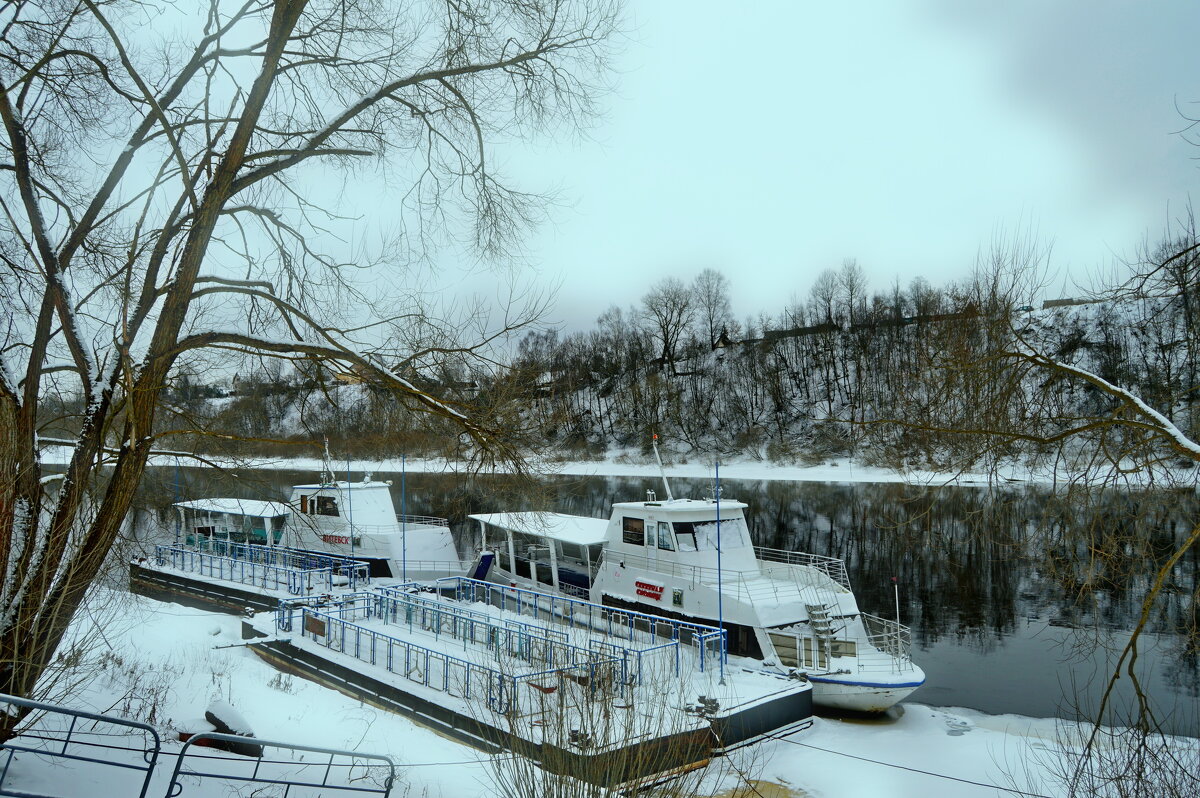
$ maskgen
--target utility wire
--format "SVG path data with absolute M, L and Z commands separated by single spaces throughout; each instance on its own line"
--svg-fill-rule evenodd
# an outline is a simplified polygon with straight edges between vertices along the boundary
M 770 737 L 772 739 L 821 752 L 845 757 L 882 766 L 921 774 L 943 779 L 1002 791 L 1032 798 L 1053 798 L 1042 794 L 1024 791 L 1014 788 L 1010 788 L 962 778 L 882 761 L 817 746 L 788 739 L 784 737 Z

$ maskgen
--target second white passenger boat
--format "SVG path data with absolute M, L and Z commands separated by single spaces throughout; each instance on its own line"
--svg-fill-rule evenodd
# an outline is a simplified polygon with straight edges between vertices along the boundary
M 744 514 L 747 505 L 731 500 L 657 499 L 649 491 L 647 501 L 615 503 L 609 520 L 545 512 L 492 513 L 469 516 L 478 524 L 481 549 L 495 553 L 489 580 L 580 597 L 599 604 L 723 627 L 728 635 L 728 653 L 751 659 L 767 670 L 803 674 L 813 685 L 813 702 L 831 708 L 863 712 L 883 712 L 923 684 L 924 672 L 910 660 L 910 630 L 897 622 L 861 612 L 850 586 L 843 560 L 833 558 L 753 546 Z
M 245 543 L 281 547 L 368 562 L 371 576 L 415 580 L 463 575 L 469 563 L 459 558 L 448 522 L 443 518 L 396 514 L 392 500 L 390 482 L 372 480 L 368 473 L 361 482 L 332 480 L 326 471 L 319 482 L 293 486 L 287 503 L 231 498 L 212 498 L 177 502 L 174 506 L 179 515 L 178 543 L 211 548 L 216 545 Z

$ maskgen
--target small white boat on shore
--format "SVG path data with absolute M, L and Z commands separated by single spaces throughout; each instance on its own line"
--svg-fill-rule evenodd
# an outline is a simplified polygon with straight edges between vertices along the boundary
M 576 596 L 599 604 L 723 627 L 728 635 L 728 653 L 758 661 L 765 670 L 803 674 L 813 685 L 813 702 L 831 708 L 864 712 L 883 712 L 924 683 L 924 672 L 910 660 L 910 630 L 898 622 L 862 613 L 851 590 L 844 563 L 839 559 L 752 546 L 741 501 L 684 499 L 656 500 L 651 493 L 646 501 L 615 503 L 609 520 L 542 512 L 494 513 L 469 516 L 478 524 L 481 547 L 495 554 L 490 581 Z

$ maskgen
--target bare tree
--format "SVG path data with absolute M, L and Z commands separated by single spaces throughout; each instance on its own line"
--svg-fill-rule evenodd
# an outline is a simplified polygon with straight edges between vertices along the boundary
M 854 258 L 848 258 L 843 261 L 842 267 L 837 274 L 837 286 L 841 303 L 845 308 L 847 322 L 852 325 L 859 322 L 866 311 L 866 299 L 868 287 L 866 277 L 862 268 Z
M 488 154 L 493 137 L 579 121 L 590 113 L 616 11 L 604 0 L 487 0 L 390 6 L 351 0 L 212 0 L 190 18 L 180 9 L 99 0 L 29 0 L 0 8 L 0 114 L 5 152 L 0 169 L 0 289 L 6 310 L 0 357 L 0 692 L 31 695 L 119 531 L 151 453 L 170 432 L 157 423 L 163 395 L 179 359 L 210 350 L 326 362 L 380 383 L 404 406 L 451 421 L 481 457 L 515 458 L 498 429 L 404 375 L 422 361 L 385 343 L 366 297 L 349 276 L 364 260 L 327 249 L 341 221 L 332 209 L 322 210 L 331 169 L 353 167 L 384 174 L 399 188 L 402 238 L 385 249 L 421 252 L 460 219 L 471 225 L 470 243 L 481 253 L 499 256 L 537 216 L 539 199 L 501 183 Z M 49 442 L 39 427 L 39 410 L 48 394 L 63 383 L 83 398 L 60 489 L 48 495 L 39 456 Z M 401 323 L 421 306 L 389 296 L 383 303 Z M 356 318 L 340 323 L 333 311 L 353 306 Z M 7 716 L 0 724 L 1 739 L 17 720 Z
M 728 278 L 720 271 L 706 267 L 695 279 L 693 285 L 700 324 L 706 337 L 710 348 L 715 346 L 722 332 L 727 331 L 733 319 L 732 307 L 729 299 L 730 287 Z
M 812 308 L 811 315 L 814 320 L 820 319 L 820 323 L 834 323 L 838 320 L 835 314 L 835 307 L 838 295 L 838 281 L 837 274 L 829 268 L 820 273 L 811 288 L 809 301 Z
M 685 284 L 677 278 L 668 277 L 653 286 L 642 299 L 643 313 L 659 341 L 661 359 L 673 368 L 682 336 L 690 327 L 695 315 L 695 298 Z

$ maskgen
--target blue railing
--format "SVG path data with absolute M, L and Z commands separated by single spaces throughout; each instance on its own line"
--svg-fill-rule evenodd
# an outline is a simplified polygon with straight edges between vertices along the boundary
M 623 665 L 623 660 L 603 658 L 593 651 L 579 648 L 588 661 L 516 674 L 419 645 L 311 608 L 302 608 L 301 613 L 301 634 L 319 644 L 427 687 L 466 698 L 485 696 L 490 709 L 503 714 L 518 714 L 522 711 L 517 687 L 524 682 L 544 692 L 557 689 L 558 685 L 544 685 L 545 677 L 574 674 L 577 683 L 586 684 L 593 693 L 603 688 L 620 688 L 625 685 L 618 677 Z M 532 656 L 526 662 L 535 662 L 536 658 Z
M 369 584 L 369 564 L 359 560 L 310 553 L 299 550 L 261 547 L 242 544 L 221 544 L 225 551 L 204 551 L 177 545 L 155 545 L 155 562 L 160 566 L 168 566 L 186 572 L 263 588 L 284 590 L 293 595 L 305 595 L 314 591 L 329 591 Z
M 599 631 L 611 637 L 656 645 L 664 638 L 694 647 L 698 653 L 700 670 L 705 671 L 707 660 L 717 656 L 722 664 L 727 659 L 726 632 L 720 628 L 633 611 L 599 605 L 588 601 L 462 577 L 449 577 L 437 580 L 439 590 L 452 590 L 456 600 L 462 602 L 482 602 L 506 610 L 562 624 L 569 627 Z

